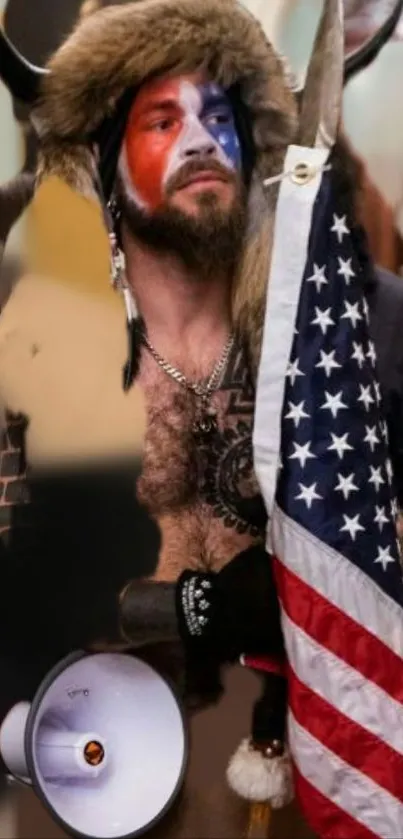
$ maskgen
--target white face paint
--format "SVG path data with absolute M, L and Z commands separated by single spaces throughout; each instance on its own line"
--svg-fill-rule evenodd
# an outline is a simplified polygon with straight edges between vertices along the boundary
M 175 175 L 182 165 L 198 155 L 211 157 L 227 169 L 235 169 L 234 161 L 229 158 L 225 152 L 223 147 L 206 125 L 203 119 L 203 111 L 204 105 L 202 93 L 202 89 L 184 80 L 180 86 L 179 102 L 184 115 L 183 128 L 172 150 L 163 180 L 164 186 L 174 174 Z M 218 98 L 221 90 L 215 85 L 210 85 L 211 92 Z M 226 138 L 222 131 L 222 143 Z

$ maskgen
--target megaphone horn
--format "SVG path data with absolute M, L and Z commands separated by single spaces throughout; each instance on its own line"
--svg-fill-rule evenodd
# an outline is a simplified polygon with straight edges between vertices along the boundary
M 10 710 L 0 729 L 0 753 L 12 776 L 20 781 L 30 784 L 55 819 L 68 833 L 87 839 L 127 839 L 141 835 L 160 819 L 172 804 L 180 790 L 187 762 L 187 737 L 182 710 L 177 698 L 165 680 L 143 661 L 126 654 L 102 653 L 90 655 L 80 652 L 66 658 L 50 672 L 39 688 L 32 703 L 20 702 Z

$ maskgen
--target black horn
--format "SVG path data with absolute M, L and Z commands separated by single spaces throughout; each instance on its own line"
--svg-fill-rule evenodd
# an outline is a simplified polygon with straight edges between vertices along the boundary
M 0 78 L 4 83 L 13 97 L 26 104 L 33 104 L 38 97 L 41 83 L 48 72 L 46 69 L 40 68 L 32 64 L 23 57 L 11 43 L 2 29 L 0 27 Z
M 344 86 L 358 73 L 370 65 L 377 56 L 381 50 L 389 40 L 395 30 L 403 11 L 403 0 L 399 0 L 395 4 L 389 16 L 380 28 L 376 31 L 374 35 L 369 39 L 357 50 L 347 57 L 344 67 Z

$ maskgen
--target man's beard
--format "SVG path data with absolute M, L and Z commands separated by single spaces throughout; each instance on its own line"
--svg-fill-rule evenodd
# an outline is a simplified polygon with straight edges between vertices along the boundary
M 210 278 L 218 273 L 232 276 L 242 247 L 246 222 L 246 197 L 244 185 L 234 181 L 234 176 L 217 163 L 203 163 L 194 161 L 184 165 L 178 174 L 167 185 L 165 202 L 156 210 L 150 213 L 140 208 L 129 194 L 121 178 L 118 183 L 118 202 L 127 228 L 134 238 L 151 248 L 155 253 L 163 255 L 172 255 L 179 259 L 188 271 L 200 279 Z M 236 191 L 231 205 L 223 209 L 220 205 L 220 198 L 206 187 L 206 190 L 193 198 L 198 208 L 196 213 L 190 214 L 169 202 L 170 197 L 192 174 L 215 170 L 228 181 L 236 183 Z

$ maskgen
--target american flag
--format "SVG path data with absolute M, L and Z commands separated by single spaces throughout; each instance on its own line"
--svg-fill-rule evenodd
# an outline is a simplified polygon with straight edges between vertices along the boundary
M 288 369 L 281 421 L 281 461 L 271 525 L 275 572 L 280 601 L 289 668 L 289 744 L 294 765 L 297 798 L 312 828 L 323 839 L 358 839 L 403 837 L 403 584 L 395 521 L 397 511 L 380 386 L 377 378 L 376 353 L 369 331 L 369 311 L 364 292 L 362 270 L 347 217 L 337 206 L 332 173 L 325 172 L 313 209 L 307 257 Z

